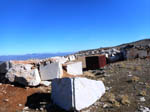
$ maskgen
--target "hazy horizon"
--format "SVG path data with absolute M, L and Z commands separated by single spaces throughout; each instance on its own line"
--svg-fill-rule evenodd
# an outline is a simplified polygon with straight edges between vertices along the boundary
M 72 54 L 74 52 L 65 52 L 63 53 L 38 53 L 40 54 L 36 53 L 31 54 L 19 55 L 1 55 L 0 57 L 0 61 L 4 61 L 15 60 L 21 60 L 36 59 L 42 59 L 49 58 L 57 56 L 64 56 Z

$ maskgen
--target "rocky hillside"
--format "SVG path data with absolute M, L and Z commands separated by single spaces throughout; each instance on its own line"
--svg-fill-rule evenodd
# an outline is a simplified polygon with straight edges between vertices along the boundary
M 128 46 L 133 45 L 131 46 L 144 47 L 149 46 L 150 48 L 150 39 L 142 39 L 144 40 L 134 41 L 136 42 L 127 43 L 112 47 L 108 47 L 93 49 L 80 51 L 75 54 L 75 55 L 80 56 L 89 55 L 94 54 L 98 54 L 101 52 L 99 51 L 106 50 L 114 48 L 120 50 L 120 49 L 125 47 Z M 93 52 L 95 53 L 92 53 Z

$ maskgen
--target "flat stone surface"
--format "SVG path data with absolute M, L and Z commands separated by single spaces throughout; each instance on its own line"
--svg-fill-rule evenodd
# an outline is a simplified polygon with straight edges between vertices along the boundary
M 58 62 L 54 63 L 46 63 L 46 65 L 41 64 L 40 66 L 40 70 L 41 80 L 45 81 L 46 80 L 51 80 L 57 78 L 61 78 L 63 74 L 62 65 Z
M 66 65 L 67 73 L 68 73 L 72 75 L 82 75 L 83 73 L 82 66 L 82 62 L 71 62 L 73 63 L 69 63 Z
M 76 77 L 77 78 L 72 78 L 54 79 L 52 82 L 52 99 L 54 102 L 56 104 L 62 108 L 66 110 L 70 110 L 74 109 L 77 110 L 81 110 L 88 107 L 96 102 L 105 92 L 105 87 L 103 83 L 104 82 L 92 80 L 86 78 L 82 78 Z

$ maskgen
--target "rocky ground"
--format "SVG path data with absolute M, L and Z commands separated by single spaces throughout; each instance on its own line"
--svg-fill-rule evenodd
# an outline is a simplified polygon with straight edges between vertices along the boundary
M 104 69 L 96 70 L 92 70 L 84 71 L 84 76 L 88 78 L 98 80 L 102 80 L 104 83 L 106 87 L 107 91 L 101 99 L 91 106 L 88 108 L 81 111 L 84 112 L 150 112 L 150 77 L 149 79 L 150 73 L 150 59 L 135 59 L 137 60 L 123 61 L 119 62 L 110 64 L 105 67 Z M 21 87 L 18 85 L 6 84 L 0 83 L 0 112 L 65 112 L 65 110 L 61 109 L 52 103 L 51 98 L 51 87 L 47 87 L 41 86 L 32 88 L 28 87 Z

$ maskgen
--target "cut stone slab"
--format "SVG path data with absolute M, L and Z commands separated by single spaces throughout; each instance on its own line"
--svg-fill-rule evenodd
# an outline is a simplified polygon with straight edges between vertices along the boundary
M 102 81 L 98 81 L 92 80 L 85 78 L 77 77 L 75 78 L 70 78 L 54 79 L 52 82 L 52 98 L 53 102 L 62 108 L 68 111 L 71 110 L 77 110 L 79 111 L 90 106 L 96 102 L 105 92 L 105 87 Z
M 42 81 L 51 80 L 57 78 L 61 78 L 63 74 L 62 65 L 62 64 L 58 62 L 54 63 L 49 63 L 51 62 L 47 63 L 46 64 L 46 65 L 41 64 L 40 67 L 40 71 L 41 79 Z
M 73 75 L 82 75 L 83 73 L 82 66 L 82 62 L 70 62 L 72 63 L 67 63 L 66 66 L 67 73 Z
M 27 64 L 13 64 L 13 65 L 8 71 L 5 76 L 10 82 L 16 82 L 26 86 L 35 86 L 39 85 L 41 81 L 40 76 L 38 70 L 39 69 L 32 69 L 33 65 Z

